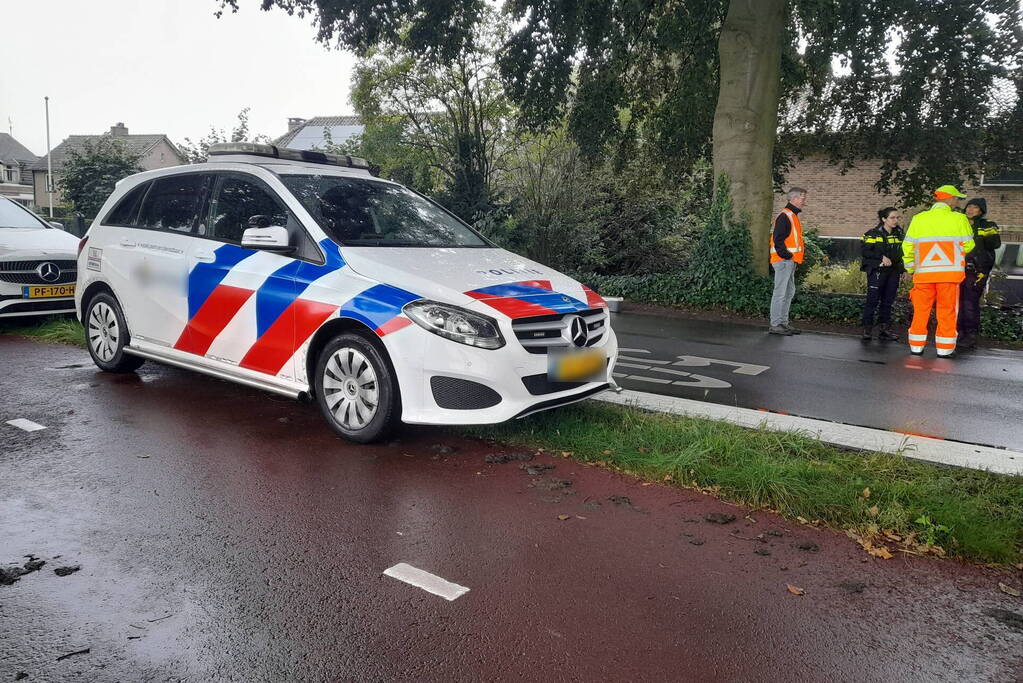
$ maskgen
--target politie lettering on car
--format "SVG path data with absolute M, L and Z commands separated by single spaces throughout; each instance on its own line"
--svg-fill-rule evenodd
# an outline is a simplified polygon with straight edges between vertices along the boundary
M 212 145 L 208 162 L 141 173 L 120 181 L 79 245 L 76 310 L 86 328 L 89 353 L 101 370 L 131 373 L 148 358 L 293 397 L 314 397 L 329 424 L 342 436 L 361 443 L 380 439 L 399 422 L 442 425 L 496 423 L 580 400 L 606 389 L 618 352 L 605 301 L 593 290 L 549 268 L 499 248 L 434 202 L 398 184 L 374 177 L 365 159 L 247 143 Z

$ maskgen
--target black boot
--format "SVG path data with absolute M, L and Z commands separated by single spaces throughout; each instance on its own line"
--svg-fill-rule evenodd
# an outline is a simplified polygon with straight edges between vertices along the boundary
M 899 337 L 891 329 L 890 323 L 882 323 L 878 339 L 882 341 L 899 341 Z
M 864 326 L 862 335 L 861 339 L 864 341 L 870 341 L 873 337 L 873 326 Z

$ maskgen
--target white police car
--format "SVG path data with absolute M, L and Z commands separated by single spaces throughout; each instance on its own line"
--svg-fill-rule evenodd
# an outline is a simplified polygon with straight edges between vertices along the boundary
M 131 372 L 148 358 L 293 397 L 314 396 L 331 426 L 346 438 L 364 442 L 379 439 L 399 420 L 416 424 L 482 424 L 499 422 L 586 398 L 605 389 L 618 352 L 604 300 L 593 291 L 564 275 L 495 246 L 438 205 L 400 185 L 373 177 L 365 160 L 249 143 L 213 145 L 207 163 L 139 173 L 120 182 L 79 244 L 77 310 L 87 332 L 89 350 L 97 366 L 110 372 Z
M 74 312 L 74 299 L 77 238 L 40 218 L 21 205 L 6 197 L 0 197 L 0 318 L 46 315 Z

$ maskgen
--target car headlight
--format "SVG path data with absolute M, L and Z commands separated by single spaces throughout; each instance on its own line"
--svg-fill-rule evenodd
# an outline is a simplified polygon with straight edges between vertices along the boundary
M 427 330 L 447 339 L 471 346 L 488 349 L 498 349 L 506 344 L 495 320 L 487 316 L 472 312 L 460 307 L 428 300 L 417 300 L 406 305 L 403 310 L 410 319 Z

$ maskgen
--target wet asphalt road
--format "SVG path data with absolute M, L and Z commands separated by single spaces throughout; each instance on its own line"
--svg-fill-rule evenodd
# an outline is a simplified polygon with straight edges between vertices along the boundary
M 0 680 L 57 681 L 492 681 L 763 681 L 1011 681 L 1023 678 L 1023 602 L 999 592 L 997 571 L 900 555 L 887 562 L 868 557 L 845 536 L 788 523 L 768 513 L 746 514 L 710 498 L 540 454 L 531 462 L 555 468 L 533 477 L 515 464 L 487 464 L 483 457 L 503 449 L 436 429 L 405 430 L 391 446 L 354 446 L 334 438 L 313 407 L 150 362 L 133 376 L 99 374 L 81 350 L 0 337 L 0 565 L 36 555 L 48 564 L 0 591 Z M 403 561 L 471 589 L 452 603 L 381 574 Z M 4 423 L 23 417 L 47 427 L 29 434 Z M 708 512 L 734 512 L 736 521 L 720 526 L 704 520 Z M 68 563 L 82 570 L 60 578 L 51 569 Z M 805 589 L 803 597 L 788 593 L 787 583 Z
M 911 356 L 905 343 L 864 342 L 850 335 L 805 332 L 792 338 L 767 335 L 766 328 L 747 324 L 691 320 L 646 314 L 620 313 L 611 320 L 623 350 L 616 380 L 625 388 L 858 425 L 1018 450 L 1023 449 L 1023 352 L 983 348 L 952 360 L 935 358 L 932 345 L 921 358 Z M 706 359 L 737 361 L 740 365 L 706 364 Z

